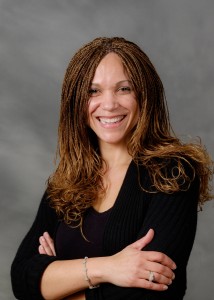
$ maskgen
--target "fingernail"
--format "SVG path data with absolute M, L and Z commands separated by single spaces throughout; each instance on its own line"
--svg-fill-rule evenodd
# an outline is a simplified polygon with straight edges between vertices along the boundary
M 176 269 L 177 267 L 174 263 L 173 265 L 173 269 Z
M 165 284 L 163 287 L 163 290 L 167 290 L 168 288 L 167 284 L 166 286 Z
M 174 280 L 175 278 L 175 274 L 173 273 L 172 279 Z
M 168 285 L 172 284 L 172 280 L 170 280 Z

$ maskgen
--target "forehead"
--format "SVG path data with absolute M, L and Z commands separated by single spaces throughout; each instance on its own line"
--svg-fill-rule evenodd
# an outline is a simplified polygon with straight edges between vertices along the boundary
M 105 57 L 101 60 L 96 69 L 95 72 L 94 76 L 93 81 L 96 80 L 95 81 L 99 79 L 108 77 L 114 79 L 112 78 L 120 77 L 120 80 L 128 79 L 127 73 L 125 69 L 124 65 L 120 56 L 113 52 L 111 52 L 104 56 Z
M 107 54 L 101 59 L 100 63 L 99 63 L 97 68 L 98 68 L 103 65 L 112 65 L 112 67 L 116 64 L 118 66 L 123 67 L 123 63 L 122 60 L 119 55 L 113 52 L 111 52 Z

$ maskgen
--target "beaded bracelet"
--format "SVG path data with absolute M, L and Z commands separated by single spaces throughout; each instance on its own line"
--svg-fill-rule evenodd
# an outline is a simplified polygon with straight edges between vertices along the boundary
M 85 280 L 88 282 L 89 288 L 90 289 L 98 288 L 100 286 L 99 284 L 97 285 L 92 285 L 90 278 L 88 277 L 88 273 L 87 264 L 86 266 L 88 258 L 87 256 L 85 257 L 84 258 L 83 264 L 84 268 Z

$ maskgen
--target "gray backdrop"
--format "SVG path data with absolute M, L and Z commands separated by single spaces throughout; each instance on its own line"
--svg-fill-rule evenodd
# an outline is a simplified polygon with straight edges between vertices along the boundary
M 214 26 L 214 0 L 161 0 L 133 1 L 123 0 L 119 1 L 79 0 L 0 0 L 0 7 L 0 122 L 0 155 L 0 192 L 0 235 L 0 300 L 14 299 L 11 290 L 9 274 L 11 262 L 20 242 L 33 220 L 48 177 L 54 168 L 53 161 L 57 138 L 57 127 L 61 84 L 66 66 L 70 58 L 78 48 L 96 36 L 123 36 L 141 45 L 155 65 L 164 83 L 173 125 L 178 135 L 200 136 L 212 155 L 214 148 L 214 131 L 213 122 L 214 66 L 213 62 L 214 44 L 213 30 Z M 203 212 L 199 212 L 198 230 L 188 269 L 188 290 L 185 300 L 213 300 L 214 290 L 213 272 L 214 234 L 213 214 L 214 212 L 213 201 L 205 205 Z

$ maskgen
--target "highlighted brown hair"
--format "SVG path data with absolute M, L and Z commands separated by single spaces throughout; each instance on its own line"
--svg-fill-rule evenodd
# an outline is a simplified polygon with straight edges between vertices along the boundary
M 75 224 L 81 227 L 83 214 L 87 208 L 91 206 L 98 196 L 101 197 L 105 192 L 102 182 L 103 172 L 105 163 L 100 154 L 96 136 L 87 125 L 89 92 L 90 87 L 96 68 L 104 56 L 111 52 L 116 53 L 121 59 L 135 92 L 140 111 L 140 117 L 127 145 L 128 151 L 136 163 L 145 165 L 150 173 L 155 189 L 168 193 L 175 192 L 187 188 L 196 174 L 200 178 L 200 193 L 198 202 L 200 206 L 211 197 L 209 183 L 213 173 L 213 163 L 204 147 L 199 143 L 182 143 L 172 132 L 169 120 L 169 116 L 162 83 L 155 69 L 147 55 L 135 43 L 128 41 L 123 38 L 113 37 L 115 38 L 97 38 L 80 49 L 71 60 L 66 71 L 62 88 L 60 117 L 58 135 L 58 152 L 59 162 L 56 170 L 48 180 L 48 193 L 51 200 L 51 205 L 66 223 Z M 176 175 L 173 170 L 169 175 L 169 165 L 173 159 L 176 163 Z M 191 176 L 187 174 L 185 165 L 189 164 L 192 171 Z

